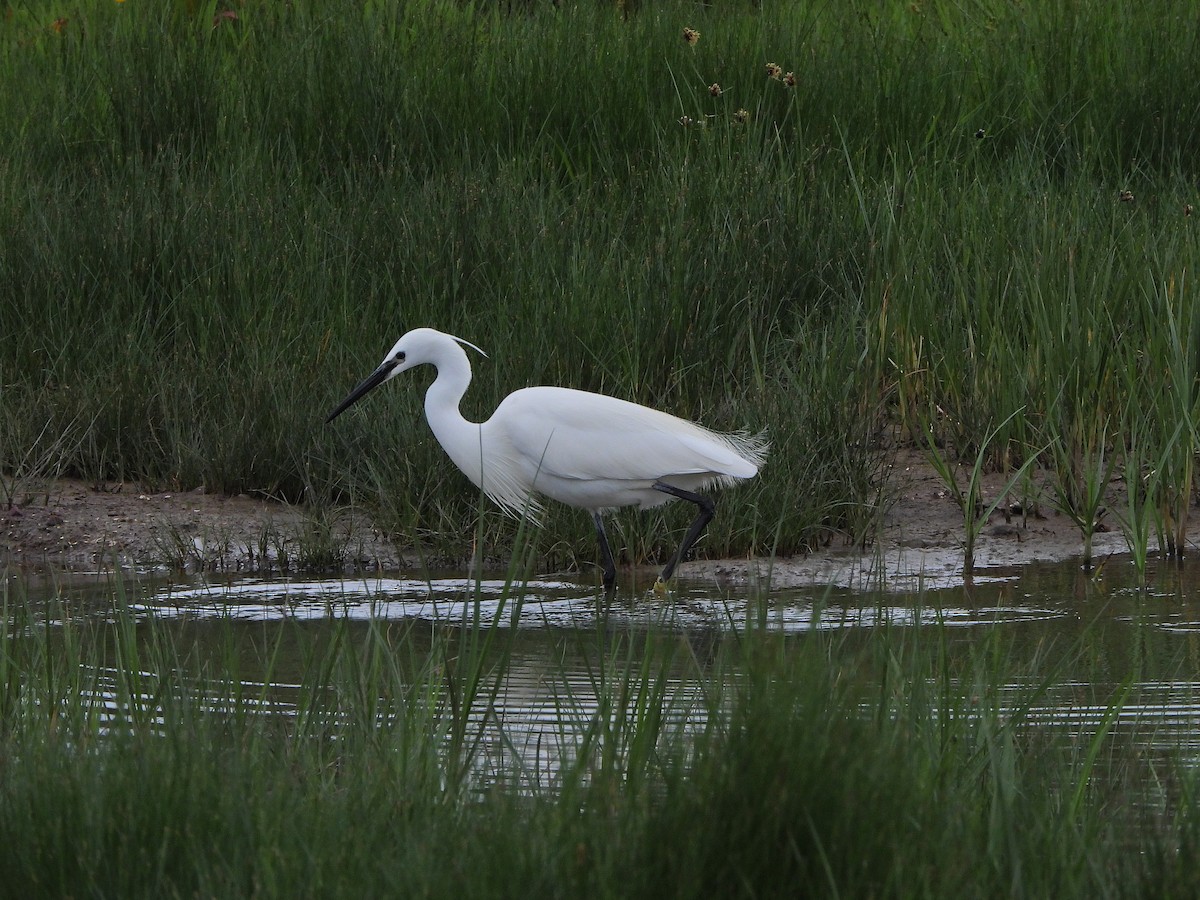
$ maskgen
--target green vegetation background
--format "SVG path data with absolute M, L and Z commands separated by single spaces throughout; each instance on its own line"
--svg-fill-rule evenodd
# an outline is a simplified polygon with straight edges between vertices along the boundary
M 795 550 L 837 534 L 868 539 L 887 500 L 886 465 L 899 446 L 1014 470 L 1037 454 L 1051 500 L 1087 522 L 1098 491 L 1118 476 L 1134 482 L 1126 527 L 1168 532 L 1190 505 L 1197 438 L 1196 216 L 1200 21 L 1191 2 L 726 3 L 471 4 L 433 1 L 256 3 L 33 0 L 0 9 L 0 489 L 45 472 L 263 493 L 316 505 L 368 502 L 403 536 L 451 545 L 476 519 L 479 499 L 425 431 L 417 373 L 326 429 L 323 416 L 409 326 L 433 324 L 485 347 L 466 411 L 482 417 L 512 388 L 545 381 L 607 391 L 726 428 L 768 428 L 776 449 L 759 480 L 727 495 L 706 547 L 712 552 Z M 147 616 L 115 577 L 94 609 L 65 592 L 43 606 L 10 578 L 0 582 L 7 636 L 0 648 L 0 895 L 29 896 L 713 895 L 1195 897 L 1195 754 L 1112 725 L 1144 684 L 1189 683 L 1194 646 L 1151 628 L 1113 652 L 1093 636 L 1014 649 L 1008 632 L 969 633 L 952 653 L 947 626 L 831 630 L 789 639 L 750 620 L 729 638 L 598 628 L 561 638 L 582 659 L 596 703 L 562 698 L 564 768 L 479 772 L 484 723 L 520 652 L 517 629 L 464 620 L 461 630 L 400 622 L 239 628 L 229 616 L 206 638 Z M 540 539 L 544 553 L 592 552 L 587 518 L 561 510 Z M 1045 727 L 1050 687 L 1066 677 L 1082 710 L 1104 710 L 1089 728 Z M 661 518 L 623 517 L 625 551 L 651 555 Z M 497 545 L 515 531 L 492 512 L 483 523 Z M 293 691 L 278 710 L 271 684 Z
M 868 540 L 887 501 L 886 462 L 904 444 L 1004 468 L 1038 453 L 1052 478 L 1052 500 L 1086 519 L 1090 486 L 1122 474 L 1146 479 L 1147 507 L 1161 533 L 1186 513 L 1197 441 L 1195 266 L 1200 165 L 1200 21 L 1190 0 L 1143 4 L 985 0 L 966 2 L 515 4 L 408 2 L 210 4 L 84 1 L 4 3 L 0 38 L 0 473 L 46 472 L 270 495 L 317 504 L 369 502 L 386 525 L 411 541 L 469 533 L 480 499 L 442 454 L 423 423 L 417 373 L 326 429 L 325 412 L 411 327 L 429 324 L 484 347 L 463 411 L 482 419 L 509 390 L 543 382 L 608 392 L 727 429 L 768 429 L 774 450 L 759 480 L 728 494 L 706 545 L 709 553 L 795 551 L 835 535 Z M 592 554 L 587 517 L 556 511 L 543 552 Z M 617 541 L 634 556 L 654 555 L 661 517 L 626 517 Z M 492 542 L 515 533 L 496 515 L 488 518 Z

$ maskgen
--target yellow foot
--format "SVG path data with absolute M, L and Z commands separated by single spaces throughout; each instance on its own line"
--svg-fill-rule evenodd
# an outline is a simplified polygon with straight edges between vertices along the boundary
M 667 596 L 667 587 L 661 576 L 657 578 L 652 590 L 655 595 L 661 598 Z

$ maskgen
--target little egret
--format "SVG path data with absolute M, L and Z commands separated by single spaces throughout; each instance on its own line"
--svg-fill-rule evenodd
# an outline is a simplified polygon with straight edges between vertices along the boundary
M 606 395 L 559 387 L 542 386 L 520 389 L 508 395 L 485 423 L 469 423 L 458 410 L 473 373 L 463 345 L 485 354 L 469 341 L 428 328 L 417 328 L 403 335 L 376 369 L 327 416 L 327 424 L 377 386 L 407 370 L 426 363 L 435 367 L 437 375 L 425 394 L 425 413 L 433 434 L 458 468 L 505 512 L 538 522 L 542 511 L 539 495 L 592 513 L 602 558 L 604 590 L 612 592 L 617 571 L 603 525 L 603 513 L 622 507 L 652 508 L 678 498 L 695 504 L 698 511 L 679 548 L 662 571 L 658 585 L 666 583 L 716 511 L 713 500 L 697 491 L 753 477 L 764 462 L 768 446 L 762 435 L 717 433 L 663 412 Z

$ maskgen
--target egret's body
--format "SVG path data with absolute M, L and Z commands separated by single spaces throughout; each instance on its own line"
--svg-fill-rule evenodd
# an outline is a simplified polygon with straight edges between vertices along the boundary
M 539 521 L 542 496 L 592 512 L 604 560 L 604 584 L 611 591 L 616 569 L 603 528 L 602 513 L 622 507 L 650 508 L 680 497 L 696 504 L 700 512 L 678 552 L 662 573 L 666 581 L 715 511 L 711 500 L 697 491 L 753 477 L 765 458 L 766 444 L 760 437 L 717 433 L 666 413 L 609 396 L 565 388 L 541 386 L 517 390 L 504 399 L 485 423 L 471 423 L 464 418 L 458 408 L 472 375 L 463 340 L 425 327 L 405 333 L 375 370 L 327 417 L 330 421 L 372 389 L 405 370 L 423 364 L 433 364 L 438 374 L 425 395 L 425 413 L 434 435 L 458 468 L 506 512 Z

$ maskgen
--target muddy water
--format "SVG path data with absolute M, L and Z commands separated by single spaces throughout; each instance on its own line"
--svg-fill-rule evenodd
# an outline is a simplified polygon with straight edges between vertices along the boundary
M 1144 751 L 1162 750 L 1200 761 L 1200 569 L 1187 564 L 1152 571 L 1147 588 L 1136 586 L 1131 567 L 1113 559 L 1096 574 L 1063 564 L 981 572 L 971 585 L 932 590 L 856 592 L 830 587 L 782 591 L 713 588 L 713 584 L 680 580 L 669 599 L 644 591 L 626 591 L 610 604 L 598 603 L 594 587 L 566 579 L 542 578 L 513 587 L 502 580 L 386 577 L 319 579 L 229 579 L 168 582 L 146 577 L 125 585 L 129 609 L 138 617 L 151 617 L 175 630 L 190 643 L 228 640 L 230 629 L 256 635 L 253 646 L 276 646 L 270 685 L 255 684 L 253 654 L 242 664 L 249 695 L 268 697 L 264 712 L 290 715 L 311 658 L 288 656 L 286 641 L 271 642 L 285 627 L 360 633 L 371 627 L 402 631 L 407 654 L 432 648 L 435 635 L 462 635 L 479 623 L 496 626 L 510 661 L 502 686 L 474 715 L 484 739 L 477 767 L 485 777 L 521 777 L 544 786 L 578 750 L 581 735 L 601 716 L 612 716 L 612 679 L 637 678 L 638 648 L 656 635 L 685 642 L 689 661 L 657 685 L 657 698 L 670 729 L 700 728 L 706 715 L 700 686 L 690 674 L 718 644 L 751 627 L 778 631 L 798 641 L 815 631 L 840 631 L 849 641 L 868 641 L 883 628 L 910 630 L 938 626 L 950 653 L 964 652 L 983 635 L 1004 634 L 1007 658 L 1024 674 L 1003 689 L 1025 697 L 1031 670 L 1052 684 L 1024 714 L 1083 740 L 1103 727 Z M 111 616 L 113 587 L 106 582 L 98 586 L 59 586 L 52 591 L 74 618 Z

